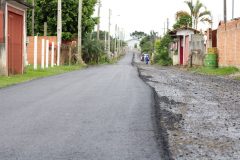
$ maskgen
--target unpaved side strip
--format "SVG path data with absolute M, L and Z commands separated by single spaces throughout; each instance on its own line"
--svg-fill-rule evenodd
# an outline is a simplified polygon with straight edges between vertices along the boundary
M 138 61 L 135 63 L 139 69 L 140 77 L 156 91 L 158 101 L 156 106 L 159 111 L 159 125 L 163 131 L 164 135 L 165 144 L 169 145 L 168 151 L 171 159 L 218 159 L 223 160 L 227 159 L 236 160 L 240 158 L 240 108 L 240 85 L 238 81 L 231 80 L 219 77 L 198 75 L 182 71 L 172 67 L 168 68 L 162 67 L 148 66 Z

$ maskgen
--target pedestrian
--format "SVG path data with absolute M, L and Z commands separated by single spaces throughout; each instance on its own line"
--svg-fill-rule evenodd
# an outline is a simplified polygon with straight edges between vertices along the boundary
M 149 56 L 147 55 L 145 60 L 147 65 L 148 65 L 149 61 Z

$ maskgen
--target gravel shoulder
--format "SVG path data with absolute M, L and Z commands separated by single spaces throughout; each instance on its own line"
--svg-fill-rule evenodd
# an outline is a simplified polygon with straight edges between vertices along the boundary
M 170 155 L 170 159 L 176 159 L 180 160 L 189 159 L 205 159 L 236 160 L 240 159 L 240 82 L 222 77 L 200 75 L 191 73 L 176 68 L 168 67 L 170 68 L 146 65 L 140 62 L 136 56 L 135 60 L 135 64 L 138 68 L 140 76 L 147 84 L 155 90 L 157 97 L 157 102 L 156 109 L 158 116 L 158 123 L 161 129 L 162 138 L 169 155 Z

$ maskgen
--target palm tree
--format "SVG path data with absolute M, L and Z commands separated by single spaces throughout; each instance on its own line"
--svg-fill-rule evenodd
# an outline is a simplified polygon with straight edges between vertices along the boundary
M 197 0 L 195 4 L 193 4 L 192 0 L 187 0 L 189 1 L 185 1 L 185 2 L 188 6 L 190 10 L 190 13 L 192 17 L 194 25 L 193 23 L 193 25 L 196 30 L 198 28 L 198 24 L 199 22 L 203 22 L 206 23 L 204 22 L 212 23 L 211 12 L 207 10 L 207 8 L 198 0 Z

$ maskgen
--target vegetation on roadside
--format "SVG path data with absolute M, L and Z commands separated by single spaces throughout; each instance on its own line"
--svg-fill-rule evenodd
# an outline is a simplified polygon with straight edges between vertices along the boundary
M 208 75 L 224 76 L 225 76 L 237 73 L 239 72 L 239 69 L 235 67 L 229 67 L 217 68 L 213 69 L 215 68 L 200 67 L 198 68 L 191 68 L 190 71 L 197 73 Z
M 153 62 L 154 63 L 164 66 L 167 66 L 172 65 L 172 60 L 169 56 L 169 46 L 172 41 L 172 39 L 170 35 L 168 34 L 166 34 L 163 38 L 159 39 L 156 44 L 156 51 L 154 55 Z
M 47 29 L 48 35 L 53 36 L 57 35 L 57 0 L 50 0 L 52 1 L 46 0 L 35 0 L 35 7 L 34 5 L 35 13 L 35 34 L 42 35 L 44 34 L 44 22 L 47 22 Z M 79 1 L 77 0 L 64 0 L 66 1 L 62 1 L 62 31 L 63 31 L 62 35 L 63 40 L 69 40 L 73 39 L 77 36 L 78 30 L 77 25 L 78 27 L 78 7 Z M 97 0 L 83 0 L 83 8 L 82 27 L 82 37 L 85 38 L 90 33 L 91 33 L 94 28 L 94 26 L 98 23 L 99 19 L 98 17 L 94 17 L 92 16 L 94 12 L 94 8 L 97 2 Z M 32 26 L 32 10 L 30 9 L 28 10 L 27 19 L 27 25 L 28 33 L 31 34 Z M 26 0 L 30 3 L 32 3 L 32 0 Z
M 72 66 L 60 66 L 52 68 L 44 69 L 42 69 L 34 70 L 32 66 L 30 66 L 26 67 L 26 69 L 23 75 L 16 75 L 7 77 L 3 76 L 0 76 L 0 88 L 1 88 L 12 85 L 17 84 L 23 82 L 29 81 L 34 79 L 41 78 L 54 75 L 60 74 L 72 71 L 81 69 L 83 67 L 78 65 L 74 65 Z
M 147 53 L 150 55 L 152 63 L 154 64 L 158 64 L 164 66 L 172 65 L 172 60 L 169 56 L 169 46 L 172 41 L 172 39 L 169 34 L 164 35 L 162 38 L 158 36 L 158 33 L 154 31 L 151 31 L 150 34 L 147 34 L 143 32 L 140 31 L 136 31 L 131 34 L 131 35 L 133 38 L 137 38 L 141 40 L 140 42 L 141 52 L 143 53 Z
M 176 22 L 173 26 L 174 30 L 175 29 L 186 27 L 192 27 L 192 18 L 190 14 L 188 12 L 184 11 L 180 11 L 176 13 Z

